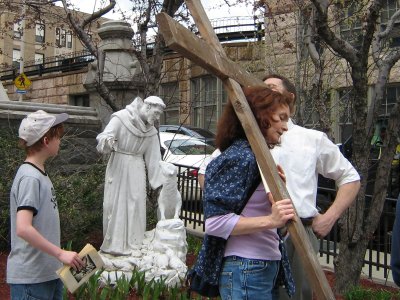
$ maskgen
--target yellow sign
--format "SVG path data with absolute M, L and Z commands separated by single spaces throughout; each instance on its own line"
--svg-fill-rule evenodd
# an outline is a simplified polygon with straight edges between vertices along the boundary
M 28 89 L 31 85 L 32 83 L 24 73 L 20 73 L 22 74 L 18 75 L 14 81 L 15 86 L 20 90 L 24 90 Z

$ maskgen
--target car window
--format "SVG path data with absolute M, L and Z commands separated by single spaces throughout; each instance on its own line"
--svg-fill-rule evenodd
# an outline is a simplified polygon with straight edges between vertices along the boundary
M 164 143 L 169 150 L 175 155 L 197 155 L 212 154 L 212 153 L 215 149 L 215 148 L 209 145 L 196 140 L 190 139 L 178 139 L 174 140 L 169 140 L 164 142 Z
M 196 132 L 203 137 L 208 138 L 214 138 L 215 136 L 215 134 L 207 130 L 200 128 L 189 128 L 192 130 Z
M 164 131 L 167 132 L 172 133 L 176 133 L 180 134 L 182 133 L 178 130 L 174 129 L 168 129 L 168 128 Z

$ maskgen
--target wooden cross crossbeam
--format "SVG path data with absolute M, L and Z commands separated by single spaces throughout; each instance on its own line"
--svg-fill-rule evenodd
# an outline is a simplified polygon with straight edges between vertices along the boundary
M 227 57 L 212 28 L 211 24 L 199 0 L 185 0 L 188 7 L 204 40 L 200 39 L 165 13 L 157 14 L 157 20 L 159 29 L 168 47 L 176 51 L 218 77 L 222 80 L 238 117 L 242 125 L 253 151 L 260 166 L 261 172 L 266 180 L 273 196 L 276 201 L 290 197 L 284 184 L 277 173 L 276 166 L 246 99 L 241 86 L 265 85 L 262 81 L 251 75 Z M 287 225 L 296 249 L 300 256 L 315 293 L 318 299 L 335 299 L 331 289 L 319 263 L 303 226 L 299 219 L 296 215 L 294 220 Z

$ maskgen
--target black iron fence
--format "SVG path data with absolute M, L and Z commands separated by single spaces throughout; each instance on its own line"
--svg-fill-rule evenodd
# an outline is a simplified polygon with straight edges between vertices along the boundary
M 48 57 L 42 62 L 32 61 L 28 61 L 24 63 L 24 74 L 31 78 L 35 76 L 41 76 L 45 74 L 52 73 L 59 73 L 72 71 L 79 70 L 87 66 L 90 62 L 94 61 L 95 57 L 87 51 L 79 51 L 60 56 Z M 0 70 L 0 81 L 10 80 L 14 80 L 19 74 L 19 66 L 15 65 L 13 68 L 9 68 Z
M 378 227 L 368 246 L 364 262 L 367 267 L 368 271 L 366 275 L 371 278 L 373 277 L 373 272 L 383 270 L 383 275 L 386 279 L 390 270 L 390 258 L 392 229 L 395 216 L 395 210 L 397 199 L 388 197 L 385 202 L 384 207 Z M 204 225 L 202 201 L 202 193 L 197 178 L 197 168 L 193 168 L 180 165 L 177 165 L 179 169 L 178 182 L 179 187 L 182 197 L 182 204 L 181 217 L 186 227 L 201 234 L 204 232 Z M 325 238 L 320 240 L 320 248 L 319 255 L 324 258 L 327 264 L 331 263 L 338 254 L 340 240 L 339 227 L 336 223 L 331 231 Z M 336 189 L 323 188 L 319 188 L 319 193 L 324 194 L 324 201 L 326 201 L 326 195 L 328 195 L 328 200 L 333 201 L 336 193 Z M 372 198 L 368 194 L 367 198 Z

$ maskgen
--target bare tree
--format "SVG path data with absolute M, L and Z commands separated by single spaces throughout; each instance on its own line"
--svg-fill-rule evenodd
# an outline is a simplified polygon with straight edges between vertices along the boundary
M 179 10 L 183 3 L 183 0 L 132 0 L 132 19 L 130 21 L 137 25 L 137 31 L 134 37 L 135 46 L 133 53 L 139 60 L 143 73 L 143 78 L 145 82 L 145 96 L 157 93 L 160 80 L 163 58 L 165 51 L 164 41 L 156 31 L 154 34 L 154 42 L 149 46 L 150 34 L 150 29 L 155 28 L 155 15 L 160 12 L 165 12 L 171 16 L 178 14 L 181 19 L 187 19 L 184 10 Z M 104 51 L 98 48 L 96 44 L 91 39 L 86 28 L 95 21 L 109 12 L 116 9 L 116 0 L 109 0 L 105 6 L 89 15 L 85 19 L 80 18 L 78 14 L 74 14 L 67 0 L 59 0 L 63 3 L 68 22 L 75 33 L 89 51 L 96 57 L 97 61 L 96 88 L 99 94 L 112 109 L 114 111 L 121 109 L 116 103 L 115 97 L 111 93 L 107 86 L 103 81 L 103 77 L 102 70 L 104 69 L 105 57 Z M 127 16 L 125 17 L 128 22 Z
M 341 224 L 339 256 L 335 265 L 336 277 L 336 291 L 342 294 L 350 287 L 358 284 L 367 246 L 373 236 L 382 212 L 389 180 L 389 175 L 391 163 L 397 142 L 397 138 L 400 121 L 400 98 L 397 102 L 388 119 L 387 135 L 382 148 L 382 153 L 378 166 L 372 199 L 367 208 L 366 203 L 366 186 L 369 169 L 370 145 L 374 132 L 374 126 L 378 119 L 378 109 L 382 103 L 387 82 L 392 68 L 400 57 L 400 49 L 386 47 L 395 22 L 399 17 L 399 11 L 393 14 L 384 31 L 380 30 L 380 15 L 383 0 L 361 1 L 354 1 L 341 5 L 356 5 L 357 18 L 362 20 L 361 30 L 357 34 L 358 47 L 354 46 L 337 34 L 333 25 L 346 20 L 334 20 L 334 4 L 327 0 L 311 0 L 315 16 L 312 20 L 311 26 L 315 27 L 319 37 L 329 48 L 336 55 L 345 60 L 349 67 L 349 71 L 352 79 L 352 92 L 349 100 L 352 108 L 353 140 L 353 151 L 352 160 L 362 177 L 360 192 L 355 202 L 342 217 Z M 370 106 L 368 104 L 368 87 L 370 83 L 375 84 Z M 371 53 L 374 59 L 371 63 Z M 374 73 L 373 79 L 369 74 Z

